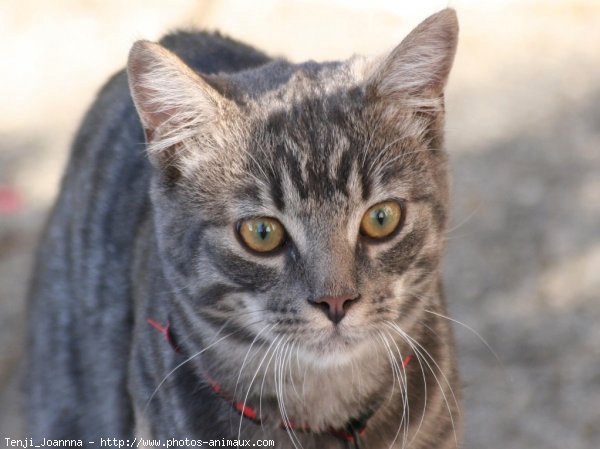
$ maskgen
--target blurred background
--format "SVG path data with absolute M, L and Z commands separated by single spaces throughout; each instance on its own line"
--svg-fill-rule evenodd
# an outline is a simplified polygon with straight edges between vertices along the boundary
M 458 0 L 449 4 L 457 9 L 462 30 L 458 52 L 447 93 L 447 141 L 453 172 L 453 208 L 446 262 L 447 293 L 452 317 L 466 325 L 456 324 L 465 398 L 466 448 L 497 448 L 592 449 L 600 446 L 600 2 L 592 0 L 504 0 L 480 1 Z M 71 141 L 83 114 L 106 78 L 124 66 L 130 45 L 138 38 L 156 39 L 169 30 L 182 27 L 218 30 L 273 54 L 297 61 L 349 58 L 353 53 L 377 54 L 391 49 L 415 25 L 430 14 L 448 5 L 446 1 L 352 0 L 221 1 L 183 0 L 55 0 L 48 2 L 23 0 L 0 3 L 0 348 L 0 438 L 22 436 L 18 388 L 19 362 L 24 352 L 24 300 L 36 239 L 55 196 Z

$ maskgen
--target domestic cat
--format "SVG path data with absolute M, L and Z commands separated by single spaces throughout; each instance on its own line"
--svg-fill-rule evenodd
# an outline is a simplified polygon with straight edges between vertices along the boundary
M 461 446 L 460 394 L 453 343 L 440 277 L 448 207 L 447 156 L 443 141 L 444 89 L 456 50 L 458 27 L 455 12 L 448 8 L 424 20 L 387 56 L 371 59 L 356 57 L 340 62 L 294 64 L 270 58 L 255 49 L 216 34 L 183 31 L 165 37 L 159 44 L 137 41 L 130 53 L 127 71 L 118 72 L 101 91 L 76 136 L 60 194 L 41 240 L 30 294 L 27 399 L 29 434 L 35 439 L 81 438 L 86 445 L 101 438 L 168 438 L 274 440 L 278 448 L 402 447 L 443 449 Z

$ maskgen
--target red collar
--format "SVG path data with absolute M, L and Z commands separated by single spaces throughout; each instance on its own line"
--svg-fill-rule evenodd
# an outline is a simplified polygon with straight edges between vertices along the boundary
M 327 432 L 336 437 L 345 441 L 354 443 L 355 448 L 360 448 L 359 437 L 364 435 L 366 431 L 367 422 L 375 412 L 370 411 L 367 413 L 363 413 L 359 418 L 350 420 L 347 424 L 344 429 L 329 429 Z M 230 404 L 241 415 L 257 424 L 261 424 L 261 419 L 255 408 L 236 400 L 228 392 L 224 391 L 221 385 L 206 373 L 204 375 L 206 381 L 214 393 Z M 164 326 L 152 319 L 148 319 L 147 322 L 162 334 L 175 352 L 180 353 L 179 348 L 173 336 L 169 322 Z M 300 425 L 291 420 L 281 420 L 280 428 L 304 432 L 311 432 L 311 427 Z M 407 355 L 402 362 L 401 368 L 405 368 L 411 361 L 413 355 Z

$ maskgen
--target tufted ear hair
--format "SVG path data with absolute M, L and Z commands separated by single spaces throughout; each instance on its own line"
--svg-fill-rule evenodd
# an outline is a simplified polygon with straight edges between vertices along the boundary
M 232 103 L 212 87 L 203 76 L 195 72 L 177 56 L 160 45 L 147 41 L 138 41 L 133 46 L 129 55 L 127 70 L 131 94 L 145 132 L 151 159 L 153 163 L 160 165 L 168 161 L 172 162 L 176 147 L 181 143 L 203 133 L 209 142 L 217 130 L 219 122 Z
M 458 23 L 455 11 L 451 9 L 445 9 L 425 19 L 386 57 L 375 68 L 367 80 L 367 86 L 370 92 L 379 98 L 392 98 L 396 96 L 407 97 L 425 97 L 430 98 L 442 96 L 456 52 L 458 36 Z

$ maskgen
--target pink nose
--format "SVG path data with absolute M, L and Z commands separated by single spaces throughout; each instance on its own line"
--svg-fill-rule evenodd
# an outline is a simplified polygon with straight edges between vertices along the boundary
M 346 309 L 350 306 L 351 303 L 358 299 L 358 296 L 345 295 L 340 296 L 325 296 L 309 301 L 317 305 L 321 306 L 324 311 L 332 322 L 336 324 L 340 322 L 344 317 L 346 313 Z

